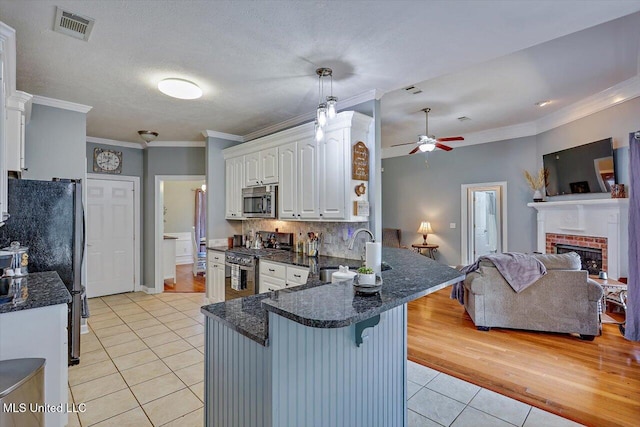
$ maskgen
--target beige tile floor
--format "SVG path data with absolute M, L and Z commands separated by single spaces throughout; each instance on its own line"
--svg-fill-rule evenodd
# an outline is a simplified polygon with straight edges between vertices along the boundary
M 151 295 L 140 293 L 127 293 L 89 300 L 91 316 L 89 320 L 90 333 L 81 335 L 81 364 L 69 368 L 69 402 L 86 403 L 86 413 L 69 414 L 69 426 L 94 426 L 141 427 L 150 426 L 203 427 L 204 377 L 204 317 L 199 311 L 204 302 L 204 294 L 170 293 Z M 408 426 L 525 426 L 577 426 L 570 421 L 466 382 L 408 361 Z
M 69 402 L 86 403 L 86 413 L 69 414 L 69 426 L 175 426 L 186 427 L 203 425 L 204 373 L 204 318 L 199 309 L 204 303 L 204 295 L 190 293 L 149 295 L 142 293 L 130 293 L 90 299 L 89 304 L 91 316 L 89 322 L 90 333 L 81 335 L 81 364 L 69 368 Z

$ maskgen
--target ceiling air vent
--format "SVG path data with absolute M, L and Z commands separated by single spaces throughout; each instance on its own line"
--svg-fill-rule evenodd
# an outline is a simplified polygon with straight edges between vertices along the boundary
M 94 25 L 95 20 L 92 18 L 84 17 L 64 10 L 58 7 L 56 12 L 56 16 L 54 26 L 54 31 L 82 40 L 86 41 L 88 40 Z
M 411 86 L 405 87 L 404 90 L 409 93 L 411 93 L 415 95 L 423 92 L 422 91 L 420 88 L 419 88 L 413 85 Z

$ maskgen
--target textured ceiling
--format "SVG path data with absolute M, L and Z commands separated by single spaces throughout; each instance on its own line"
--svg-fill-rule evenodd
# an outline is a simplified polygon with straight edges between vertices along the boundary
M 93 137 L 138 142 L 137 129 L 153 129 L 160 133 L 159 141 L 199 140 L 203 129 L 244 135 L 313 110 L 317 101 L 317 79 L 313 71 L 320 65 L 334 68 L 334 92 L 341 100 L 375 89 L 384 94 L 414 83 L 443 78 L 443 88 L 461 86 L 446 80 L 448 74 L 472 70 L 475 63 L 481 72 L 467 74 L 459 92 L 434 99 L 434 116 L 459 110 L 472 117 L 493 91 L 491 86 L 504 80 L 486 78 L 491 72 L 485 62 L 640 10 L 640 1 L 379 1 L 375 2 L 287 1 L 16 1 L 0 0 L 0 20 L 17 29 L 18 57 L 18 89 L 39 95 L 94 106 L 88 116 L 87 133 Z M 389 105 L 383 97 L 383 123 L 395 131 L 383 133 L 383 145 L 422 132 L 400 116 L 414 115 L 421 107 L 414 99 L 403 102 L 390 93 Z M 52 32 L 56 5 L 97 20 L 88 43 Z M 157 81 L 172 76 L 194 80 L 205 91 L 202 99 L 191 101 L 174 100 L 156 90 Z M 551 69 L 526 64 L 527 56 L 513 59 L 514 71 L 545 80 L 553 74 Z M 492 126 L 523 118 L 517 115 L 511 118 L 487 117 Z M 459 128 L 443 126 L 442 133 L 460 133 Z M 539 96 L 524 91 L 525 104 Z M 504 114 L 511 109 L 507 103 L 501 105 Z M 477 114 L 473 126 L 485 118 Z M 580 97 L 582 93 L 572 92 L 566 96 Z

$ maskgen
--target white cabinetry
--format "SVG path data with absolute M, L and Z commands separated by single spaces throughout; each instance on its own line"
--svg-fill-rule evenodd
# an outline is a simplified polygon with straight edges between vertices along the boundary
M 309 138 L 303 141 L 289 143 L 280 147 L 279 164 L 280 171 L 279 194 L 279 219 L 320 219 L 318 189 L 318 146 L 314 138 Z
M 6 104 L 6 125 L 5 136 L 6 140 L 7 170 L 20 172 L 25 170 L 25 127 L 30 116 L 32 95 L 17 90 L 12 96 L 8 97 Z
M 210 303 L 215 303 L 225 301 L 225 253 L 221 251 L 209 250 L 208 253 L 207 289 L 207 297 Z
M 309 123 L 223 150 L 227 162 L 244 154 L 245 177 L 244 186 L 251 186 L 267 184 L 278 175 L 278 218 L 283 220 L 332 221 L 364 222 L 368 220 L 367 216 L 355 216 L 353 205 L 355 201 L 368 201 L 368 194 L 357 196 L 354 190 L 356 186 L 364 183 L 368 191 L 368 182 L 352 180 L 351 168 L 352 158 L 352 147 L 359 141 L 364 142 L 370 150 L 370 159 L 375 157 L 370 132 L 371 118 L 353 111 L 347 111 L 338 114 L 336 118 L 330 121 L 325 130 L 325 137 L 319 142 L 315 141 L 314 123 Z M 230 200 L 228 195 L 227 200 L 227 218 L 233 218 Z M 227 192 L 232 191 L 231 186 L 227 184 Z
M 307 268 L 266 261 L 259 262 L 259 293 L 274 291 L 306 284 L 310 270 Z
M 277 184 L 279 176 L 278 173 L 278 147 L 271 148 L 247 154 L 244 156 L 245 174 L 244 187 L 260 186 L 270 184 Z
M 242 219 L 242 190 L 245 179 L 244 167 L 245 163 L 244 156 L 228 159 L 227 159 L 225 163 L 226 172 L 225 170 L 226 208 L 226 213 L 225 215 L 227 219 Z
M 0 22 L 0 227 L 8 217 L 7 190 L 7 126 L 6 103 L 8 98 L 15 93 L 16 48 L 15 30 Z

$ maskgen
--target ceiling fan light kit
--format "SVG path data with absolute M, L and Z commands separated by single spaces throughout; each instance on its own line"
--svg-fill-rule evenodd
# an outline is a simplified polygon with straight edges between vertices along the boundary
M 451 151 L 453 148 L 443 144 L 440 142 L 449 141 L 461 141 L 465 139 L 460 136 L 439 138 L 429 135 L 428 130 L 428 113 L 432 110 L 428 107 L 421 110 L 425 113 L 425 135 L 418 135 L 418 141 L 416 142 L 405 143 L 392 145 L 391 147 L 414 144 L 418 144 L 408 153 L 411 155 L 419 151 L 426 153 L 433 151 L 437 148 L 446 151 Z
M 319 101 L 316 113 L 315 127 L 316 131 L 316 140 L 319 141 L 323 139 L 324 135 L 324 128 L 329 120 L 335 118 L 337 113 L 336 108 L 338 97 L 333 96 L 332 87 L 332 68 L 322 67 L 315 70 L 318 77 L 318 89 Z M 323 78 L 325 78 L 329 76 L 330 82 L 330 95 L 325 98 L 324 93 L 324 83 Z

